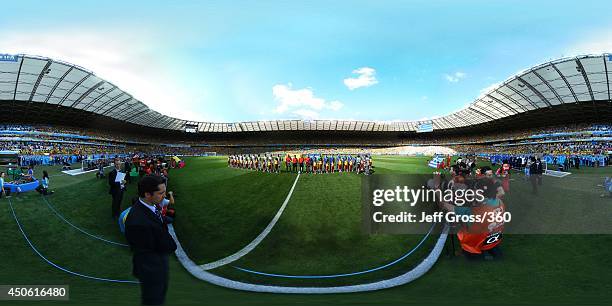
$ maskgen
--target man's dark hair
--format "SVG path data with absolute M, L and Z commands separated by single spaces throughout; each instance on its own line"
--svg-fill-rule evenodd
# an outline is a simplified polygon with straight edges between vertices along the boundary
M 143 177 L 142 178 L 138 184 L 138 193 L 139 197 L 145 197 L 145 193 L 149 193 L 152 194 L 160 189 L 158 188 L 160 184 L 164 184 L 164 181 L 162 177 L 155 175 L 147 175 Z

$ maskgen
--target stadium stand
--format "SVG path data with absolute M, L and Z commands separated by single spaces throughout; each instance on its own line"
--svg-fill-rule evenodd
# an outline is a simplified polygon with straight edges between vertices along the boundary
M 65 156 L 128 154 L 139 152 L 163 155 L 199 155 L 214 152 L 221 154 L 235 154 L 317 150 L 334 150 L 346 152 L 377 149 L 380 154 L 422 154 L 406 147 L 438 146 L 445 149 L 425 150 L 423 154 L 458 152 L 466 154 L 543 154 L 551 156 L 547 161 L 555 162 L 579 155 L 588 165 L 593 158 L 609 164 L 612 109 L 609 80 L 612 73 L 608 68 L 612 62 L 608 54 L 571 57 L 544 63 L 521 72 L 481 95 L 466 107 L 456 112 L 430 120 L 395 122 L 340 120 L 276 120 L 223 123 L 189 121 L 166 116 L 151 109 L 116 86 L 82 67 L 54 59 L 20 54 L 12 61 L 0 62 L 0 120 L 0 149 L 16 151 L 37 161 L 40 154 L 59 161 Z
M 603 124 L 582 125 L 571 126 L 555 126 L 545 129 L 531 129 L 486 135 L 460 136 L 456 137 L 448 136 L 437 139 L 404 139 L 396 141 L 386 141 L 376 142 L 369 138 L 354 141 L 360 144 L 353 144 L 340 141 L 323 144 L 297 142 L 279 145 L 252 142 L 234 143 L 214 141 L 207 142 L 187 141 L 169 137 L 165 139 L 141 137 L 119 133 L 107 134 L 96 131 L 60 126 L 54 127 L 50 126 L 22 125 L 0 126 L 0 151 L 19 151 L 20 155 L 29 158 L 39 155 L 48 155 L 52 162 L 59 163 L 63 156 L 72 155 L 80 156 L 98 154 L 132 154 L 140 152 L 155 155 L 201 155 L 213 151 L 225 152 L 235 154 L 258 151 L 265 152 L 291 153 L 354 154 L 369 152 L 376 154 L 411 155 L 453 154 L 457 152 L 465 154 L 493 154 L 497 153 L 514 154 L 542 154 L 554 156 L 564 155 L 603 156 L 606 164 L 612 147 L 612 126 Z

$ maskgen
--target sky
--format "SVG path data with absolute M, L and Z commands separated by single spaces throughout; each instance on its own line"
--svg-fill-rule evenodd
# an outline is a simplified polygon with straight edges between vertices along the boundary
M 612 52 L 612 19 L 607 1 L 419 1 L 177 1 L 173 2 L 103 1 L 26 1 L 8 1 L 0 6 L 0 53 L 38 55 L 79 65 L 121 88 L 154 110 L 176 118 L 201 121 L 228 122 L 282 119 L 334 119 L 380 121 L 408 121 L 429 119 L 448 114 L 465 107 L 482 93 L 525 69 L 548 61 L 570 56 Z

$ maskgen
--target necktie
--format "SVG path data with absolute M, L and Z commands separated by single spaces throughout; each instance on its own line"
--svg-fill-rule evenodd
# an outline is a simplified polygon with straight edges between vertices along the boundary
M 155 206 L 155 213 L 160 220 L 162 222 L 163 222 L 162 213 L 160 206 L 157 203 Z

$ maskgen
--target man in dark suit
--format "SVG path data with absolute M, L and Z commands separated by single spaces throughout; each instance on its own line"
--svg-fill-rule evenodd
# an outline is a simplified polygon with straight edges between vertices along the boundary
M 176 250 L 175 242 L 168 232 L 167 228 L 162 219 L 160 204 L 165 197 L 166 187 L 162 178 L 158 176 L 148 175 L 142 178 L 138 184 L 139 199 L 133 204 L 125 222 L 125 234 L 133 252 L 133 275 L 141 281 L 141 300 L 143 305 L 160 305 L 164 303 L 168 286 L 169 272 L 169 254 Z
M 117 157 L 114 161 L 114 168 L 109 174 L 108 179 L 108 183 L 110 188 L 109 193 L 112 197 L 112 218 L 118 218 L 121 211 L 121 203 L 123 198 L 123 194 L 126 188 L 125 186 L 126 182 L 125 179 L 121 180 L 120 182 L 116 182 L 116 178 L 118 173 L 121 169 L 121 162 Z
M 538 157 L 539 158 L 532 157 L 532 164 L 531 164 L 529 169 L 530 175 L 530 179 L 532 186 L 532 193 L 535 195 L 539 194 L 538 193 L 538 186 L 542 186 L 542 176 L 544 172 L 543 165 L 540 158 Z
M 132 167 L 132 165 L 129 159 L 127 159 L 124 164 L 124 171 L 126 174 L 126 178 L 125 178 L 128 183 L 131 183 L 131 179 L 130 174 Z

